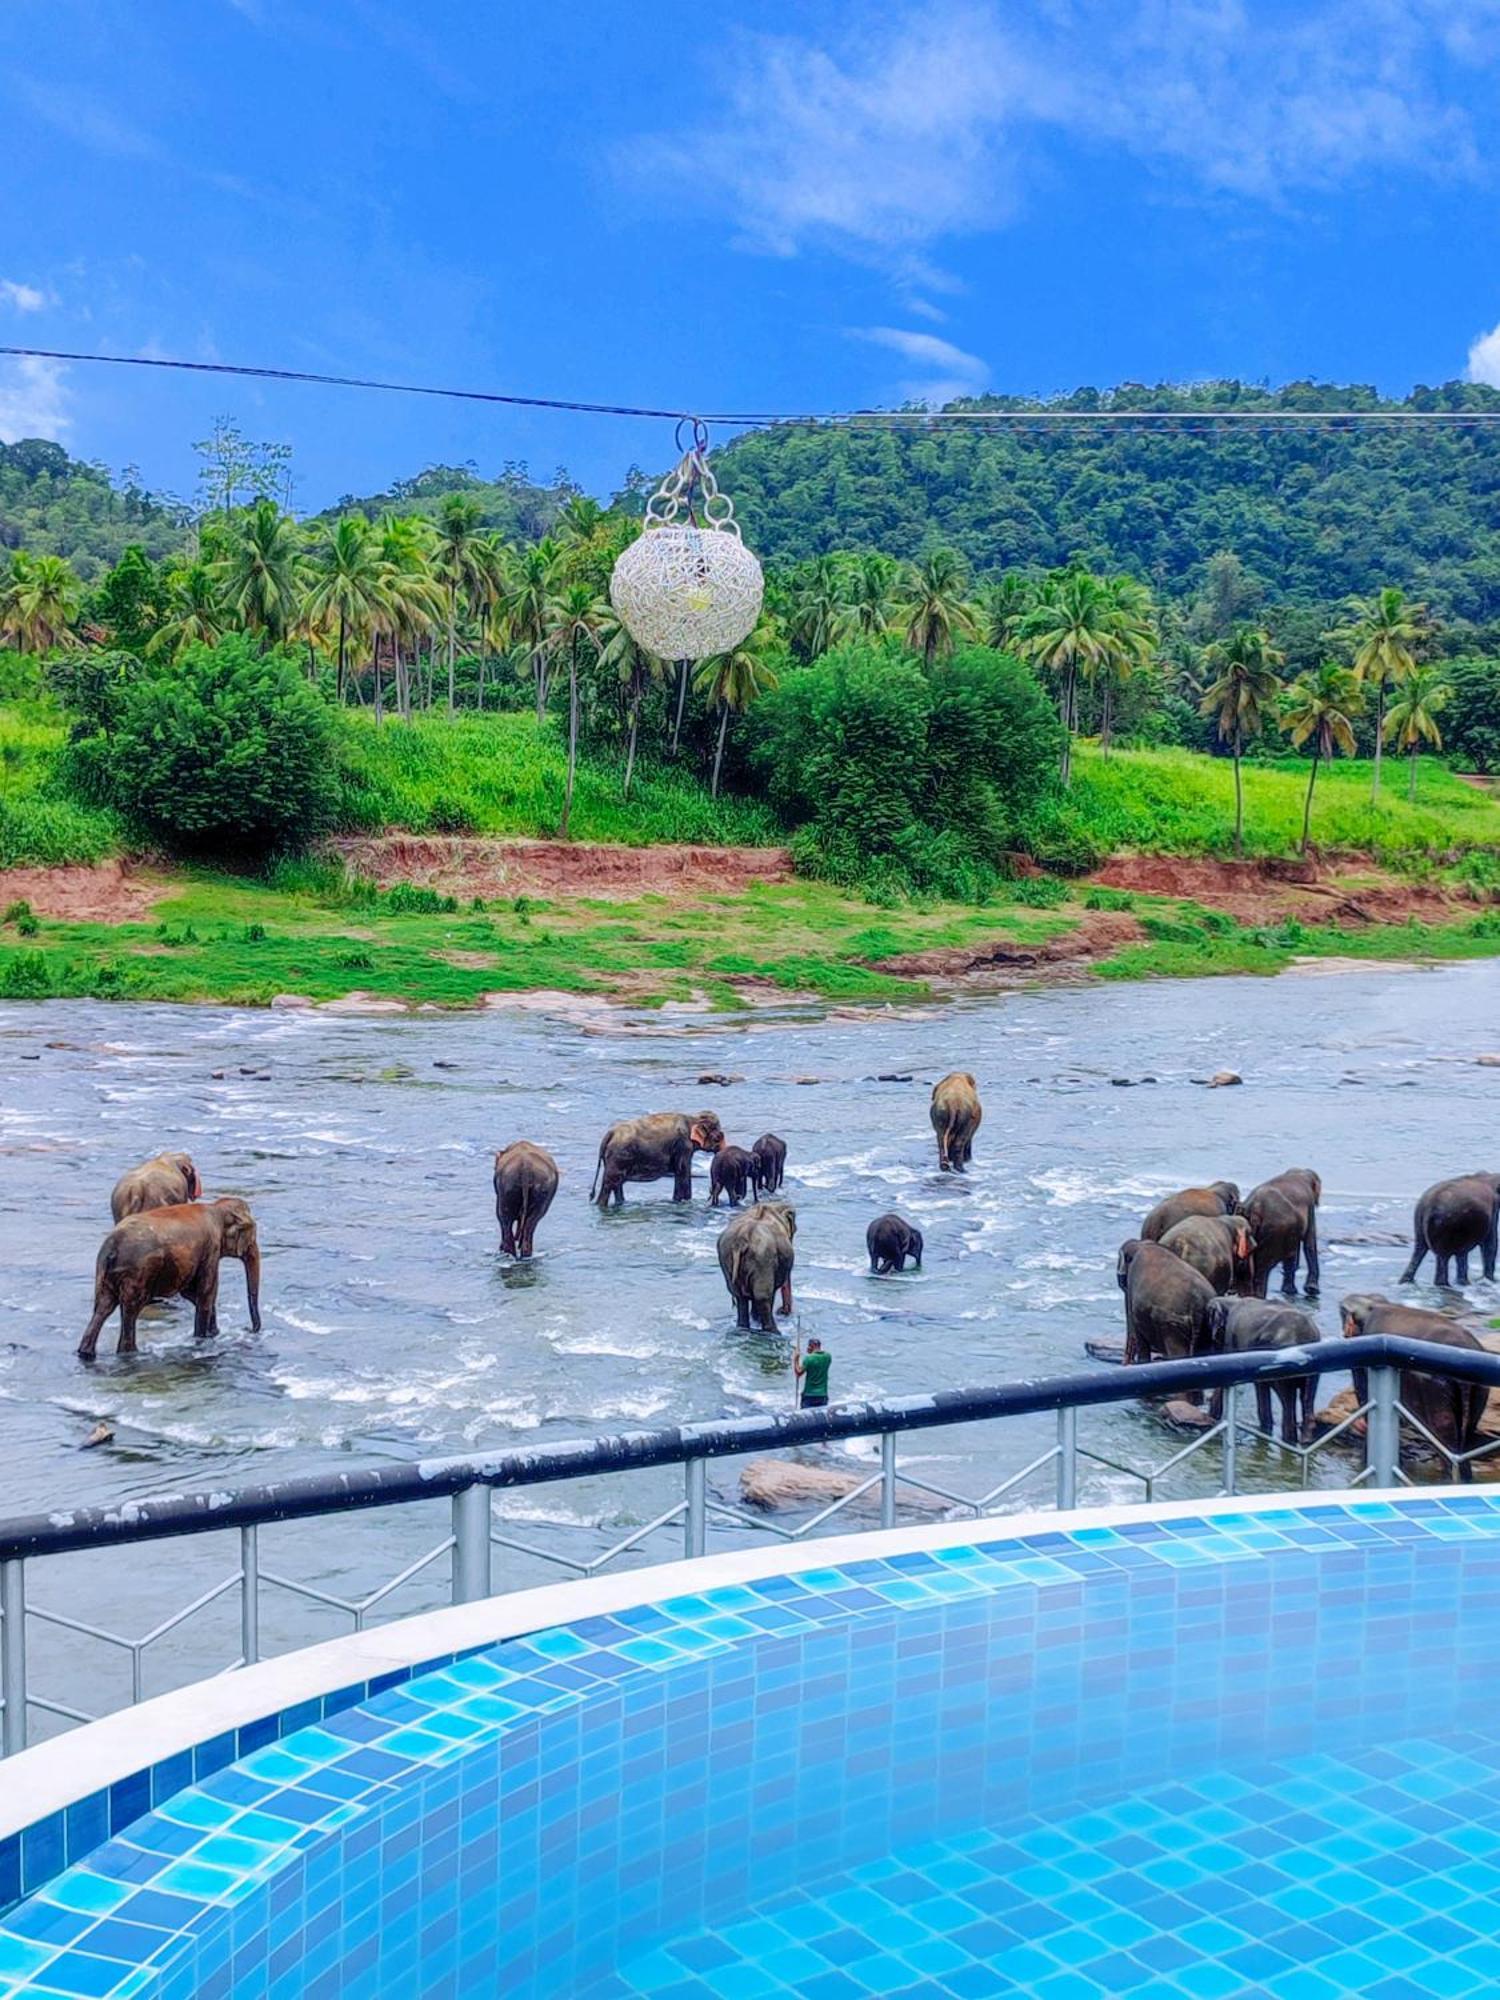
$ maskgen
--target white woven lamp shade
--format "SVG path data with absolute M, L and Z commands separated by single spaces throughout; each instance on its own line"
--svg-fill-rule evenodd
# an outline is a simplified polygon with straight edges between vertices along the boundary
M 743 542 L 728 498 L 719 493 L 699 447 L 694 446 L 648 504 L 643 532 L 617 559 L 610 578 L 610 601 L 637 644 L 659 659 L 696 661 L 730 651 L 752 632 L 762 607 L 764 580 L 759 562 Z M 694 519 L 696 501 L 701 502 L 701 519 Z

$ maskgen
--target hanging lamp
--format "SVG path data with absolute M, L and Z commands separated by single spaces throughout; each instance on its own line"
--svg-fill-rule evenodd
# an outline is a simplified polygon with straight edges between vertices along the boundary
M 698 660 L 729 652 L 752 632 L 761 609 L 765 584 L 758 558 L 744 545 L 729 497 L 721 493 L 707 462 L 707 431 L 701 421 L 693 420 L 693 442 L 647 504 L 642 534 L 616 559 L 609 585 L 611 603 L 638 646 L 661 660 Z

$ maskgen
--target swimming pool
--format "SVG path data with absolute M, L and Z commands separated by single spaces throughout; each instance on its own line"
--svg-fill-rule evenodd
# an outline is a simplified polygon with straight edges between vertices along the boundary
M 1471 1493 L 1288 1505 L 1282 1500 L 1039 1522 L 976 1541 L 974 1526 L 848 1538 L 776 1573 L 764 1554 L 676 1569 L 702 1589 L 590 1615 L 486 1647 L 311 1724 L 178 1791 L 38 1889 L 0 1925 L 0 1993 L 224 2000 L 498 1994 L 856 2000 L 863 1995 L 1278 1995 L 1278 2000 L 1477 1993 L 1500 1978 L 1500 1745 L 1493 1660 L 1500 1600 L 1500 1504 Z

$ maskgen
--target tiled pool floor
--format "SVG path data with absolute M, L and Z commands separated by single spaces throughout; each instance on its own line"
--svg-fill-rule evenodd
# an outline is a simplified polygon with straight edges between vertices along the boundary
M 1182 1774 L 1120 1802 L 914 1847 L 832 1879 L 800 1884 L 721 1928 L 681 1936 L 624 1965 L 595 1995 L 667 2000 L 977 2000 L 1018 1993 L 1044 2000 L 1261 2000 L 1417 2000 L 1495 1992 L 1500 1986 L 1500 1735 L 1409 1740 L 1344 1758 L 1331 1753 L 1289 1764 Z

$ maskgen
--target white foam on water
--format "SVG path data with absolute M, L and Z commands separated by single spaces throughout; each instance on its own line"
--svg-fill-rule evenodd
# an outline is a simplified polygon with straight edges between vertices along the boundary
M 321 1335 L 328 1335 L 340 1330 L 336 1323 L 326 1323 L 298 1313 L 290 1308 L 281 1308 L 273 1311 L 269 1316 L 280 1322 L 287 1324 L 300 1331 Z

